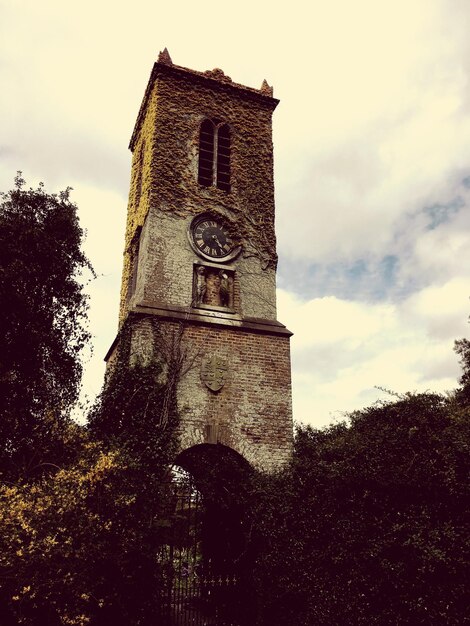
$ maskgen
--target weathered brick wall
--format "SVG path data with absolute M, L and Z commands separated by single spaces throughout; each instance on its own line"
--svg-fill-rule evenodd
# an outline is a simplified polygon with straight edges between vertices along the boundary
M 178 409 L 180 417 L 180 445 L 182 450 L 201 443 L 221 443 L 237 451 L 255 467 L 269 471 L 277 469 L 289 459 L 292 445 L 292 434 L 289 338 L 227 328 L 219 328 L 202 325 L 185 325 L 182 337 L 181 348 L 186 355 L 184 371 L 178 385 Z M 211 391 L 201 379 L 201 365 L 206 358 L 214 355 L 226 359 L 228 369 L 225 383 L 221 390 L 216 392 Z M 133 355 L 149 356 L 149 349 L 152 345 L 159 355 L 159 338 L 154 339 L 149 318 L 143 318 L 135 323 L 132 344 Z M 167 341 L 178 334 L 179 323 L 160 321 L 159 326 Z

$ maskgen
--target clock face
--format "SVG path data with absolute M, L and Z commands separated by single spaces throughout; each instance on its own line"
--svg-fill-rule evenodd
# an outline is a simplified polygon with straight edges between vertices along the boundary
M 223 223 L 209 216 L 204 216 L 197 219 L 193 222 L 191 233 L 192 240 L 197 251 L 200 255 L 216 260 L 224 260 L 231 255 L 234 247 L 232 239 Z

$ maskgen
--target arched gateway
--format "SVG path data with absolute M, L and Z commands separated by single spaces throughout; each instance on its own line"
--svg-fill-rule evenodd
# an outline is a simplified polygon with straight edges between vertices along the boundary
M 173 484 L 179 499 L 188 498 L 183 510 L 194 535 L 201 558 L 222 576 L 230 561 L 240 563 L 242 537 L 236 528 L 236 507 L 249 467 L 273 472 L 287 462 L 292 451 L 292 429 L 289 331 L 276 320 L 276 250 L 274 224 L 272 114 L 278 102 L 265 80 L 260 90 L 237 85 L 219 69 L 199 73 L 173 64 L 166 49 L 154 65 L 130 142 L 133 157 L 127 221 L 119 325 L 126 323 L 131 333 L 131 360 L 144 360 L 178 348 L 184 362 L 176 389 L 179 419 L 179 455 L 174 464 L 190 473 L 187 480 L 175 471 Z M 119 334 L 105 357 L 110 368 L 119 351 Z

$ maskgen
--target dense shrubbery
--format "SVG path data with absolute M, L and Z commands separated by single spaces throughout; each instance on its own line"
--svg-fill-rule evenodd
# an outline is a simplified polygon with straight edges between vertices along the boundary
M 125 461 L 117 483 L 107 485 L 109 500 L 107 504 L 108 515 L 118 515 L 114 526 L 114 544 L 104 546 L 100 558 L 93 568 L 95 575 L 100 576 L 99 591 L 102 602 L 91 623 L 97 625 L 129 626 L 159 623 L 161 604 L 163 597 L 163 571 L 159 556 L 162 545 L 166 540 L 173 513 L 171 500 L 172 492 L 168 490 L 169 469 L 176 455 L 175 431 L 177 422 L 174 381 L 181 363 L 175 336 L 171 354 L 167 354 L 165 384 L 158 382 L 161 377 L 161 363 L 135 363 L 129 368 L 129 335 L 125 327 L 121 332 L 119 358 L 108 381 L 89 416 L 89 436 L 108 454 L 116 454 Z
M 162 591 L 162 571 L 158 556 L 161 546 L 165 541 L 171 520 L 171 493 L 168 489 L 168 469 L 175 454 L 174 441 L 175 414 L 172 410 L 164 427 L 160 424 L 167 387 L 155 383 L 156 367 L 135 365 L 130 371 L 119 363 L 92 411 L 92 421 L 88 430 L 73 425 L 63 435 L 72 439 L 80 453 L 77 460 L 36 481 L 18 481 L 15 485 L 1 487 L 0 516 L 0 611 L 2 624 L 46 625 L 65 624 L 72 626 L 99 625 L 128 626 L 158 622 Z M 112 419 L 117 423 L 116 434 L 112 433 Z
M 270 626 L 354 624 L 437 624 L 465 624 L 469 555 L 467 506 L 469 493 L 469 407 L 460 401 L 466 390 L 464 385 L 453 399 L 432 394 L 408 395 L 394 402 L 369 408 L 352 414 L 350 425 L 340 424 L 321 431 L 301 426 L 297 431 L 294 458 L 290 470 L 264 483 L 254 514 L 259 543 L 255 574 L 259 591 L 259 622 Z

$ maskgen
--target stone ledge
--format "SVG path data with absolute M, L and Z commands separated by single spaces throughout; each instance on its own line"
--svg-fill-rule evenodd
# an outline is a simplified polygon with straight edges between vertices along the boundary
M 251 317 L 242 317 L 237 314 L 227 313 L 223 313 L 219 311 L 209 311 L 187 307 L 167 307 L 163 305 L 152 305 L 144 301 L 134 307 L 128 311 L 128 316 L 136 316 L 143 317 L 151 315 L 167 321 L 179 321 L 190 322 L 197 325 L 210 326 L 221 328 L 230 328 L 231 330 L 273 335 L 278 336 L 290 337 L 294 334 L 282 324 L 276 320 L 269 320 Z M 114 350 L 118 337 L 116 337 L 103 360 L 107 361 Z

